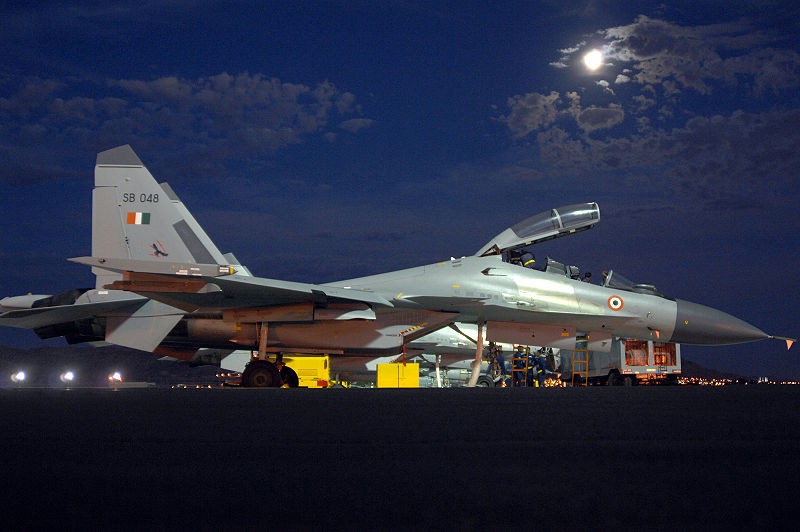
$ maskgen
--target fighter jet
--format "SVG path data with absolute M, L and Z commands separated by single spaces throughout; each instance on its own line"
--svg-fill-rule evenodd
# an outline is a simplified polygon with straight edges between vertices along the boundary
M 593 228 L 601 219 L 597 203 L 583 203 L 552 209 L 526 219 L 498 234 L 472 255 L 388 273 L 321 284 L 313 284 L 256 277 L 231 254 L 222 253 L 167 183 L 158 184 L 131 147 L 126 144 L 97 154 L 92 205 L 92 255 L 68 260 L 90 266 L 97 280 L 94 288 L 69 291 L 55 296 L 33 295 L 10 297 L 1 300 L 0 325 L 33 329 L 42 338 L 64 336 L 68 342 L 97 341 L 188 359 L 201 347 L 255 350 L 259 356 L 246 369 L 242 382 L 252 386 L 278 386 L 282 382 L 278 369 L 265 358 L 268 352 L 321 352 L 338 356 L 361 355 L 382 356 L 401 353 L 407 344 L 457 322 L 485 325 L 478 328 L 476 363 L 486 341 L 575 349 L 576 339 L 587 340 L 592 351 L 609 350 L 612 337 L 648 339 L 688 344 L 728 344 L 754 341 L 770 337 L 760 329 L 722 311 L 684 300 L 668 298 L 650 285 L 632 283 L 612 270 L 600 286 L 572 279 L 566 266 L 548 259 L 540 269 L 531 268 L 522 251 L 538 243 Z

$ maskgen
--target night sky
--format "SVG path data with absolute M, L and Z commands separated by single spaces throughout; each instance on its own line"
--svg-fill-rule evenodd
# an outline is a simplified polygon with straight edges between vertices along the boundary
M 709 1 L 664 6 L 661 2 L 546 1 L 538 2 L 205 2 L 140 0 L 136 2 L 42 3 L 0 9 L 0 267 L 0 296 L 61 291 L 95 285 L 89 269 L 64 260 L 90 254 L 91 193 L 96 152 L 129 143 L 158 180 L 169 182 L 223 252 L 231 251 L 258 276 L 321 283 L 420 265 L 474 253 L 491 237 L 523 218 L 556 206 L 597 200 L 602 222 L 591 231 L 535 247 L 538 259 L 548 255 L 596 274 L 611 267 L 635 281 L 655 284 L 665 294 L 721 309 L 776 335 L 798 336 L 798 234 L 800 223 L 800 5 L 796 2 Z M 708 367 L 753 376 L 800 377 L 800 346 L 787 352 L 783 341 L 769 340 L 731 347 L 683 347 L 683 356 Z M 0 345 L 41 346 L 32 332 L 0 327 Z M 582 59 L 592 48 L 603 52 L 602 65 L 591 71 Z

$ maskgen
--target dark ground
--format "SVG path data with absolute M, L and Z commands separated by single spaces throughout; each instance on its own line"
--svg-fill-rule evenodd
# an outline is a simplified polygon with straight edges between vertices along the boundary
M 192 529 L 498 529 L 511 527 L 526 529 L 756 529 L 795 528 L 800 478 L 800 386 L 739 386 L 722 388 L 688 387 L 379 390 L 375 389 L 298 389 L 0 390 L 4 495 L 2 519 L 4 529 Z

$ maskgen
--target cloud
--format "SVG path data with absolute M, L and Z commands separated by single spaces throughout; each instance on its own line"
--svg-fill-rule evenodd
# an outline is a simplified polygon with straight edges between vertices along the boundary
M 602 73 L 605 78 L 586 85 L 586 77 L 575 77 L 573 68 L 561 71 L 550 94 L 525 93 L 507 98 L 508 114 L 500 117 L 516 142 L 511 150 L 520 158 L 504 162 L 507 168 L 536 168 L 545 180 L 565 177 L 583 188 L 602 181 L 604 189 L 640 195 L 644 190 L 690 200 L 697 199 L 711 209 L 736 209 L 762 207 L 787 195 L 800 186 L 800 152 L 791 148 L 800 144 L 800 130 L 790 125 L 800 119 L 796 96 L 800 83 L 798 55 L 747 21 L 701 26 L 682 26 L 640 15 L 632 24 L 604 29 L 595 34 L 604 40 L 603 54 L 609 60 Z M 559 50 L 564 65 L 576 62 L 587 43 Z M 740 109 L 731 111 L 726 103 L 735 99 Z
M 584 131 L 588 132 L 600 129 L 608 129 L 622 122 L 624 118 L 624 112 L 620 106 L 616 105 L 612 105 L 606 108 L 592 107 L 580 111 L 577 117 L 577 125 Z
M 796 127 L 800 110 L 788 112 L 750 113 L 737 111 L 727 116 L 696 117 L 687 122 L 686 127 L 669 130 L 654 130 L 636 136 L 602 139 L 576 139 L 561 128 L 552 128 L 538 134 L 536 140 L 541 154 L 540 167 L 550 171 L 567 168 L 590 179 L 597 176 L 615 177 L 623 180 L 626 175 L 646 176 L 646 183 L 638 182 L 638 187 L 668 191 L 678 197 L 700 198 L 709 207 L 719 208 L 764 207 L 787 196 L 800 185 L 800 176 L 797 172 L 798 157 L 793 147 L 800 143 L 800 132 Z M 602 112 L 595 119 L 602 120 Z M 617 186 L 626 186 L 622 180 Z
M 366 128 L 371 127 L 375 124 L 375 121 L 371 119 L 356 118 L 344 121 L 339 124 L 339 128 L 340 128 L 351 133 L 355 133 L 362 129 Z
M 600 80 L 596 82 L 596 85 L 601 87 L 604 91 L 612 95 L 615 95 L 614 91 L 611 87 L 609 82 L 605 80 Z
M 673 94 L 689 89 L 704 95 L 713 93 L 715 81 L 730 86 L 743 87 L 757 93 L 768 91 L 792 90 L 800 87 L 800 55 L 794 50 L 780 49 L 781 43 L 745 20 L 700 26 L 684 26 L 641 15 L 630 24 L 603 29 L 597 33 L 605 40 L 601 50 L 605 58 L 630 71 L 622 73 L 632 82 L 644 85 L 663 86 L 666 93 Z M 572 47 L 560 49 L 561 56 L 555 66 L 562 68 L 570 65 L 584 48 L 585 41 Z
M 510 111 L 507 117 L 500 117 L 517 140 L 527 136 L 535 131 L 545 129 L 553 125 L 559 117 L 571 117 L 575 123 L 582 131 L 587 132 L 614 127 L 624 120 L 625 113 L 622 107 L 616 103 L 605 107 L 591 106 L 585 109 L 581 105 L 581 97 L 576 91 L 567 92 L 565 96 L 569 104 L 565 106 L 557 91 L 553 91 L 548 95 L 533 93 L 509 98 L 508 103 Z
M 507 104 L 510 109 L 509 116 L 500 119 L 505 122 L 515 138 L 521 138 L 536 130 L 553 123 L 557 116 L 557 105 L 560 100 L 557 92 L 553 91 L 548 95 L 533 93 L 509 97 Z
M 0 98 L 0 138 L 7 142 L 47 142 L 58 139 L 78 141 L 96 148 L 121 143 L 137 143 L 168 142 L 176 144 L 212 147 L 223 157 L 245 157 L 271 153 L 315 136 L 331 139 L 330 124 L 342 123 L 344 129 L 354 133 L 372 123 L 370 119 L 354 117 L 359 111 L 354 94 L 340 90 L 332 83 L 325 81 L 313 86 L 285 82 L 258 74 L 242 73 L 235 75 L 224 73 L 192 80 L 171 76 L 150 80 L 128 79 L 111 79 L 102 84 L 81 80 L 60 81 L 30 77 L 14 86 L 3 87 L 10 95 Z
M 15 114 L 27 118 L 32 110 L 45 104 L 51 97 L 63 84 L 59 81 L 43 79 L 36 77 L 30 79 L 18 89 L 15 95 L 10 98 L 0 98 L 0 111 L 11 115 Z

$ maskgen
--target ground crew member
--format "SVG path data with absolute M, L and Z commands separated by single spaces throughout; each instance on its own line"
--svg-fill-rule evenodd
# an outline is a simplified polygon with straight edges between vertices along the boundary
M 526 374 L 527 358 L 523 350 L 522 346 L 517 346 L 516 350 L 513 355 L 512 364 L 512 383 L 514 387 L 525 386 Z
M 496 362 L 498 369 L 499 373 L 495 380 L 496 386 L 497 386 L 499 382 L 502 387 L 508 386 L 507 382 L 508 382 L 504 357 L 502 352 L 502 348 L 499 346 L 497 347 Z
M 539 352 L 536 358 L 537 385 L 539 387 L 545 387 L 546 375 L 546 358 L 544 354 L 544 348 L 539 351 Z
M 497 367 L 498 376 L 502 376 L 506 374 L 506 368 L 504 359 L 502 351 L 502 347 L 498 346 L 495 346 L 495 363 Z
M 538 387 L 536 355 L 536 351 L 529 351 L 527 362 L 527 370 L 526 377 L 527 386 L 533 386 Z
M 489 348 L 489 369 L 488 374 L 497 386 L 506 387 L 506 381 L 505 383 L 506 368 L 504 358 L 502 352 L 502 347 L 490 341 Z

